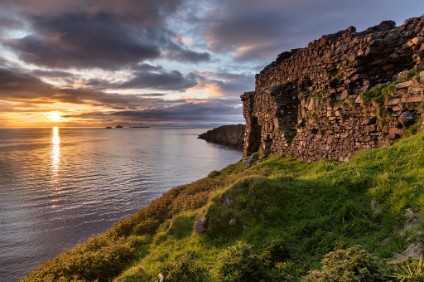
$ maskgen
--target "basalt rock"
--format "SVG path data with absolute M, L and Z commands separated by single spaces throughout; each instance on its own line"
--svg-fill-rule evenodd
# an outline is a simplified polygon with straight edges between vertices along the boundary
M 205 133 L 199 135 L 199 138 L 210 142 L 227 146 L 241 148 L 243 147 L 245 131 L 245 125 L 239 124 L 237 125 L 224 125 L 214 129 L 209 130 Z
M 409 125 L 418 121 L 423 114 L 424 88 L 424 16 L 407 20 L 398 28 L 393 21 L 386 21 L 359 33 L 354 27 L 332 34 L 326 35 L 309 43 L 307 47 L 281 53 L 276 60 L 262 70 L 256 77 L 255 91 L 244 93 L 241 97 L 246 125 L 243 149 L 245 158 L 259 150 L 305 160 L 334 159 L 346 162 L 357 150 L 392 144 L 393 140 L 401 137 Z

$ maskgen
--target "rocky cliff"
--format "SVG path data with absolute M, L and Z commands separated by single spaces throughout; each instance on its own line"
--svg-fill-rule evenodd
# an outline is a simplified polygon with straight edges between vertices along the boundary
M 307 47 L 281 53 L 276 60 L 262 70 L 256 77 L 255 91 L 245 93 L 241 96 L 246 126 L 244 149 L 245 157 L 259 150 L 306 160 L 331 159 L 346 161 L 359 149 L 388 145 L 408 132 L 412 132 L 422 125 L 424 102 L 424 16 L 408 19 L 399 27 L 392 21 L 385 21 L 378 25 L 358 33 L 354 27 L 328 35 L 309 43 Z
M 199 135 L 199 138 L 214 143 L 233 147 L 242 148 L 243 146 L 245 129 L 245 125 L 239 124 L 237 125 L 224 125 L 214 129 L 209 130 L 205 133 Z

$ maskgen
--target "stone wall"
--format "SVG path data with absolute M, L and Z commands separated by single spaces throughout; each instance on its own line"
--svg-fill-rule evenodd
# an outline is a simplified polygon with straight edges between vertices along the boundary
M 394 140 L 401 137 L 407 130 L 411 131 L 422 119 L 424 95 L 424 45 L 424 16 L 406 20 L 402 26 L 396 27 L 394 21 L 384 21 L 379 25 L 358 33 L 353 26 L 334 34 L 326 35 L 308 44 L 306 48 L 292 50 L 279 55 L 275 61 L 263 69 L 256 77 L 255 91 L 241 95 L 246 123 L 244 150 L 245 157 L 259 150 L 307 160 L 330 159 L 346 161 L 359 149 L 388 145 Z

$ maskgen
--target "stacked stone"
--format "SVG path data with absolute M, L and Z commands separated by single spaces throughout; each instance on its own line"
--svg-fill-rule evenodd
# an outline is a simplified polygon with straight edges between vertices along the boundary
M 327 35 L 308 44 L 308 48 L 298 49 L 280 54 L 277 59 L 256 76 L 255 92 L 245 93 L 242 97 L 247 128 L 245 135 L 244 154 L 247 156 L 260 149 L 266 150 L 283 155 L 308 160 L 316 160 L 326 158 L 344 161 L 349 159 L 356 150 L 390 144 L 391 140 L 399 138 L 422 112 L 418 105 L 424 100 L 423 91 L 424 73 L 421 72 L 422 82 L 419 77 L 397 84 L 390 97 L 384 105 L 365 101 L 360 94 L 371 89 L 374 85 L 387 85 L 396 78 L 400 72 L 413 69 L 417 70 L 423 69 L 424 61 L 424 16 L 405 21 L 403 26 L 395 27 L 395 22 L 387 21 L 357 34 L 353 26 L 334 34 Z
M 244 156 L 249 156 L 254 152 L 258 151 L 260 145 L 261 139 L 256 137 L 261 135 L 261 129 L 257 121 L 257 119 L 253 114 L 254 96 L 255 92 L 245 92 L 241 97 L 243 104 L 243 113 L 246 123 L 245 135 L 244 137 L 243 152 Z

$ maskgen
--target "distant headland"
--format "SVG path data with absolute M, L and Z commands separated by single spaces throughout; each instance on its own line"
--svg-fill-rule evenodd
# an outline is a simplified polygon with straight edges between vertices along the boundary
M 131 127 L 127 127 L 130 128 L 150 128 L 150 126 L 129 126 Z M 118 125 L 114 127 L 114 128 L 119 129 L 125 128 L 125 127 L 121 125 Z M 109 126 L 105 127 L 105 129 L 113 129 L 113 127 Z

